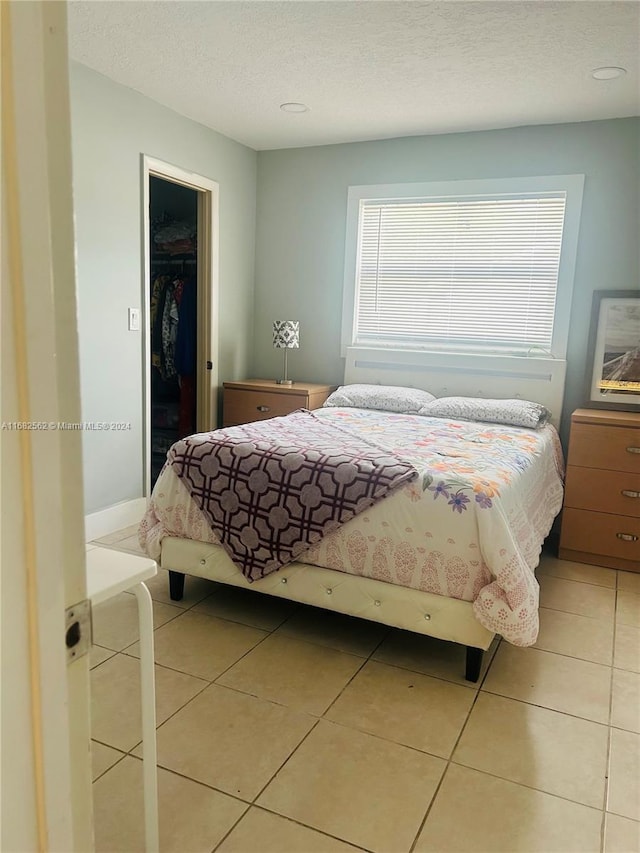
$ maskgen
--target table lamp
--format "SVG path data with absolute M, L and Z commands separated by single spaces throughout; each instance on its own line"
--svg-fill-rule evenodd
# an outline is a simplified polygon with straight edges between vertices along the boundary
M 283 378 L 276 380 L 276 384 L 287 385 L 292 385 L 293 381 L 287 378 L 287 357 L 288 349 L 293 348 L 299 348 L 299 321 L 285 320 L 276 320 L 273 324 L 273 347 L 284 349 L 284 369 Z

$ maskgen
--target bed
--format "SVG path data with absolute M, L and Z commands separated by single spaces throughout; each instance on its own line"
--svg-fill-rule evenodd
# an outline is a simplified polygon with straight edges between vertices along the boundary
M 445 404 L 440 412 L 381 411 L 377 408 L 334 405 L 307 415 L 322 427 L 355 437 L 409 464 L 416 473 L 321 538 L 316 536 L 311 545 L 280 567 L 252 581 L 242 573 L 211 527 L 211 518 L 192 485 L 175 473 L 175 465 L 166 465 L 156 485 L 140 529 L 140 542 L 148 554 L 169 570 L 170 594 L 175 601 L 182 597 L 185 575 L 193 575 L 367 619 L 466 646 L 466 679 L 477 681 L 484 653 L 497 633 L 518 646 L 534 644 L 538 626 L 538 587 L 534 572 L 543 543 L 562 504 L 562 457 L 557 433 L 551 424 L 536 428 L 468 419 L 468 410 L 452 410 L 466 417 L 451 417 Z M 440 368 L 432 362 L 426 371 L 418 358 L 379 362 L 367 352 L 349 351 L 344 385 L 390 385 L 428 388 L 439 403 L 453 395 L 480 397 L 520 397 L 538 402 L 559 417 L 565 364 L 547 359 L 522 359 L 522 371 L 514 378 L 512 361 L 506 373 L 500 359 L 474 359 L 473 366 L 449 356 Z M 291 416 L 270 421 L 271 429 L 291 427 Z

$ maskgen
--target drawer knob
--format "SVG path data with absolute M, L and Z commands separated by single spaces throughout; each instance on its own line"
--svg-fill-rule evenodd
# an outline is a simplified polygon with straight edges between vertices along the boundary
M 270 407 L 265 405 L 260 405 L 256 407 L 257 409 L 257 411 L 264 412 L 268 412 L 270 411 Z
M 640 498 L 640 491 L 630 490 L 626 489 L 622 489 L 624 490 L 621 490 L 621 494 L 626 497 L 633 498 Z
M 634 446 L 630 446 L 626 448 L 627 452 L 636 454 L 640 454 L 640 447 Z
M 636 535 L 624 533 L 617 533 L 616 536 L 619 539 L 625 541 L 637 541 L 639 537 Z

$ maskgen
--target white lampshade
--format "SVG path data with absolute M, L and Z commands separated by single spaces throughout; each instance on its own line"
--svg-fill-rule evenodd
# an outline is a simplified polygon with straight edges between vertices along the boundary
M 276 320 L 273 324 L 273 346 L 276 348 L 299 348 L 299 321 L 287 320 Z

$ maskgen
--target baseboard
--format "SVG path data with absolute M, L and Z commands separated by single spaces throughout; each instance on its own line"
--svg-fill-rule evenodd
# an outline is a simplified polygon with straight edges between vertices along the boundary
M 85 538 L 87 542 L 106 536 L 121 529 L 139 522 L 146 511 L 147 503 L 147 498 L 139 498 L 122 502 L 85 516 Z

